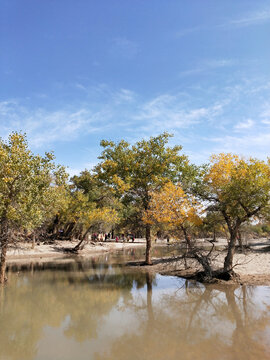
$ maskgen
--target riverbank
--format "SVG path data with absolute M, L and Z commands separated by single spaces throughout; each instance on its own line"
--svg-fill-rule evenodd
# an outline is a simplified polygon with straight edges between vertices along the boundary
M 248 241 L 249 249 L 245 250 L 245 253 L 236 252 L 234 259 L 234 270 L 240 277 L 238 281 L 240 284 L 253 285 L 265 285 L 270 286 L 270 241 L 264 237 L 259 239 L 252 239 Z M 35 261 L 44 262 L 49 261 L 58 260 L 64 257 L 75 257 L 64 251 L 64 249 L 72 249 L 77 243 L 77 241 L 56 241 L 51 244 L 47 243 L 43 243 L 36 245 L 34 249 L 31 248 L 31 244 L 19 243 L 9 248 L 7 255 L 7 263 L 19 263 L 17 262 L 29 263 Z M 195 260 L 187 259 L 187 271 L 185 268 L 185 264 L 182 258 L 175 254 L 161 258 L 155 257 L 155 251 L 153 251 L 153 266 L 140 266 L 140 270 L 151 272 L 188 278 L 194 277 L 197 272 L 202 270 Z M 100 242 L 87 244 L 79 254 L 80 256 L 85 258 L 101 254 L 127 249 L 145 248 L 145 239 L 136 239 L 134 243 L 110 242 Z M 226 253 L 225 248 L 227 243 L 226 239 L 218 239 L 214 246 L 219 250 L 213 252 L 213 267 L 216 269 L 222 267 Z M 165 241 L 156 243 L 157 246 L 163 246 L 167 249 L 174 248 L 173 244 L 168 246 Z M 202 239 L 199 243 L 209 246 L 209 242 Z M 142 261 L 132 264 L 135 265 L 141 265 Z M 131 266 L 131 263 L 126 264 Z
M 248 248 L 243 250 L 243 252 L 237 249 L 234 258 L 234 270 L 240 277 L 234 281 L 225 281 L 225 283 L 229 284 L 237 282 L 243 285 L 261 285 L 270 286 L 270 240 L 266 238 L 261 238 L 259 239 L 250 239 L 247 244 Z M 194 259 L 187 259 L 187 270 L 186 268 L 184 260 L 180 257 L 175 256 L 161 259 L 153 259 L 153 266 L 144 266 L 145 270 L 153 272 L 157 272 L 163 275 L 169 275 L 187 278 L 196 278 L 197 273 L 203 270 L 201 266 Z M 214 250 L 212 254 L 212 266 L 214 270 L 222 268 L 226 254 L 226 246 L 225 239 L 218 239 L 214 246 L 219 250 Z
M 259 285 L 270 286 L 270 253 L 262 253 L 258 254 L 251 252 L 244 254 L 235 253 L 234 264 L 234 271 L 239 275 L 239 279 L 235 280 L 242 285 Z M 187 260 L 187 265 L 188 269 L 186 271 L 183 261 L 171 258 L 167 258 L 160 262 L 160 260 L 154 260 L 154 265 L 146 268 L 152 272 L 157 272 L 163 275 L 177 276 L 191 279 L 196 277 L 196 273 L 203 270 L 195 261 Z M 217 256 L 214 262 L 214 269 L 222 268 L 225 256 L 225 253 L 219 254 L 215 253 L 212 255 Z M 228 284 L 235 283 L 235 281 L 225 281 Z
M 56 241 L 52 243 L 43 243 L 34 245 L 36 246 L 32 250 L 32 245 L 29 243 L 18 243 L 9 247 L 7 254 L 7 263 L 23 262 L 25 263 L 35 261 L 43 261 L 43 262 L 55 260 L 63 258 L 63 256 L 76 256 L 68 252 L 77 245 L 78 241 L 60 241 Z M 88 257 L 109 252 L 114 251 L 131 248 L 145 247 L 145 241 L 142 239 L 136 239 L 135 243 L 127 242 L 124 243 L 120 242 L 102 242 L 92 243 L 86 244 L 83 250 L 78 253 L 82 257 Z

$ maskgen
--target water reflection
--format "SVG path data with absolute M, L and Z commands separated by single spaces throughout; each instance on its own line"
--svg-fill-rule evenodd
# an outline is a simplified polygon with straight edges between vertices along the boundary
M 29 269 L 17 265 L 9 275 L 9 284 L 0 295 L 0 359 L 24 360 L 73 359 L 119 360 L 124 359 L 229 359 L 270 359 L 270 317 L 269 313 L 270 301 L 270 289 L 266 287 L 237 287 L 205 286 L 175 278 L 130 271 L 112 262 L 105 262 L 104 258 L 58 264 L 31 265 Z

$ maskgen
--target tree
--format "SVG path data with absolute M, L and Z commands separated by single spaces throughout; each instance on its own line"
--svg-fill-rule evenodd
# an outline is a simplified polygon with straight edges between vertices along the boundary
M 101 145 L 104 149 L 100 157 L 101 162 L 95 167 L 95 172 L 102 183 L 110 187 L 114 193 L 121 201 L 123 205 L 128 206 L 129 203 L 136 209 L 141 219 L 143 212 L 148 210 L 152 192 L 157 190 L 169 181 L 176 182 L 182 177 L 187 175 L 189 167 L 188 161 L 186 155 L 179 155 L 182 146 L 167 147 L 168 141 L 171 136 L 167 132 L 155 137 L 152 137 L 148 140 L 143 140 L 131 145 L 122 139 L 119 143 L 108 141 L 101 141 Z M 145 224 L 146 244 L 146 264 L 151 264 L 150 252 L 151 248 L 151 224 Z
M 67 176 L 63 167 L 54 165 L 53 161 L 54 157 L 52 153 L 46 153 L 44 157 L 38 155 L 34 155 L 29 149 L 27 144 L 26 135 L 14 132 L 9 136 L 8 141 L 0 140 L 0 244 L 1 250 L 0 273 L 0 283 L 5 282 L 6 256 L 7 248 L 12 239 L 15 228 L 32 229 L 42 224 L 46 216 L 52 216 L 59 208 L 61 204 L 61 199 L 64 193 Z
M 185 238 L 189 253 L 193 257 L 201 264 L 205 272 L 206 277 L 212 278 L 212 270 L 210 257 L 211 251 L 205 255 L 203 251 L 201 251 L 191 239 L 190 235 L 188 233 L 190 228 L 197 226 L 202 224 L 201 214 L 202 216 L 202 206 L 192 197 L 187 195 L 179 184 L 175 185 L 168 181 L 161 190 L 151 194 L 151 199 L 148 210 L 144 213 L 144 219 L 145 223 L 155 224 L 153 223 L 166 224 L 173 230 L 179 230 L 183 232 Z
M 189 227 L 203 223 L 200 217 L 202 208 L 194 198 L 186 196 L 187 195 L 179 184 L 175 185 L 171 182 L 167 182 L 162 188 L 162 189 L 151 194 L 151 199 L 148 210 L 145 213 L 143 219 L 145 223 L 153 223 L 168 224 L 171 229 L 177 229 L 183 231 L 185 239 L 189 241 L 187 231 Z
M 233 154 L 222 154 L 212 156 L 210 165 L 203 168 L 201 175 L 201 184 L 197 186 L 196 192 L 203 200 L 208 202 L 210 211 L 219 211 L 222 215 L 227 225 L 230 235 L 227 254 L 224 261 L 224 272 L 233 275 L 233 259 L 237 237 L 241 224 L 258 215 L 269 206 L 270 194 L 270 167 L 269 162 L 261 161 L 253 158 L 245 159 Z
M 76 251 L 82 248 L 89 232 L 94 229 L 98 231 L 102 228 L 107 229 L 112 227 L 119 222 L 119 203 L 112 193 L 112 191 L 98 181 L 99 180 L 88 171 L 86 170 L 79 175 L 72 178 L 65 208 L 60 213 L 57 220 L 57 226 L 63 228 L 65 236 L 77 237 L 80 240 L 74 249 Z

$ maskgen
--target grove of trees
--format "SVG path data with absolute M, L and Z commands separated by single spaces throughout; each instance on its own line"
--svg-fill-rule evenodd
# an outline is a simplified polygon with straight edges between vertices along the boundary
M 0 283 L 5 282 L 6 254 L 9 245 L 17 241 L 31 241 L 35 247 L 35 240 L 76 239 L 75 252 L 83 248 L 92 232 L 109 232 L 141 234 L 146 240 L 145 264 L 151 265 L 151 250 L 152 238 L 161 230 L 183 239 L 187 245 L 187 251 L 198 260 L 208 274 L 212 277 L 211 259 L 201 253 L 196 247 L 196 236 L 211 233 L 214 242 L 218 232 L 228 235 L 228 245 L 222 272 L 233 275 L 233 258 L 240 232 L 243 226 L 250 226 L 257 219 L 265 219 L 266 227 L 269 217 L 270 183 L 270 162 L 251 158 L 247 159 L 234 154 L 218 154 L 211 157 L 209 163 L 201 166 L 195 166 L 182 151 L 182 146 L 169 146 L 170 134 L 166 133 L 130 144 L 123 140 L 117 143 L 110 141 L 101 141 L 102 151 L 97 165 L 92 169 L 87 169 L 70 179 L 64 167 L 55 164 L 53 154 L 49 152 L 42 156 L 34 154 L 28 147 L 26 135 L 14 132 L 6 140 L 0 139 L 0 247 L 1 251 L 0 270 Z

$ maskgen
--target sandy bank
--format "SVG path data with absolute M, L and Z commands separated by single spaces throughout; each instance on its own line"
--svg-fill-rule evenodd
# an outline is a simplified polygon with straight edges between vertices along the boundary
M 69 254 L 64 252 L 64 249 L 71 249 L 77 245 L 78 241 L 56 241 L 52 244 L 44 244 L 36 245 L 34 249 L 32 249 L 31 244 L 23 243 L 18 243 L 9 247 L 7 254 L 7 263 L 18 262 L 22 261 L 25 262 L 29 262 L 34 260 L 38 260 L 42 259 L 42 261 L 58 259 L 63 258 L 63 256 L 69 256 Z M 79 252 L 79 256 L 89 256 L 114 251 L 131 248 L 141 247 L 145 247 L 145 241 L 138 239 L 134 243 L 110 242 L 98 242 L 94 244 L 91 243 L 86 245 L 83 250 Z
M 236 273 L 240 275 L 240 283 L 251 285 L 266 285 L 270 286 L 270 240 L 264 238 L 259 239 L 252 239 L 248 241 L 249 249 L 244 253 L 236 253 L 234 257 L 234 269 Z M 48 261 L 70 256 L 63 252 L 63 248 L 73 248 L 77 243 L 77 241 L 56 241 L 52 244 L 46 244 L 36 245 L 34 250 L 31 248 L 31 244 L 18 244 L 9 248 L 7 256 L 7 262 L 12 263 L 17 262 Z M 194 272 L 202 270 L 194 260 L 188 260 L 188 265 L 189 269 L 185 270 L 184 262 L 176 257 L 170 257 L 166 258 L 158 259 L 153 258 L 153 265 L 140 267 L 141 271 L 142 270 L 168 275 L 182 276 L 185 277 L 194 274 Z M 101 242 L 93 244 L 87 244 L 84 249 L 79 255 L 85 257 L 90 257 L 99 254 L 131 248 L 145 247 L 145 239 L 136 239 L 134 243 L 108 242 Z M 215 251 L 213 263 L 214 268 L 221 268 L 223 264 L 226 251 Z M 224 249 L 227 243 L 226 239 L 219 239 L 215 246 L 219 249 Z M 201 238 L 200 243 L 209 246 L 209 242 Z
M 246 253 L 236 252 L 234 258 L 234 270 L 240 277 L 239 284 L 252 285 L 265 285 L 270 286 L 270 240 L 266 238 L 262 238 L 258 239 L 250 239 L 247 243 L 249 250 L 245 250 Z M 176 256 L 177 257 L 171 257 L 160 259 L 153 259 L 153 266 L 143 266 L 144 269 L 151 272 L 157 272 L 164 275 L 171 275 L 183 277 L 189 277 L 194 275 L 198 271 L 202 271 L 202 269 L 195 260 L 189 259 L 187 260 L 188 270 L 185 270 L 185 265 L 183 260 Z M 225 247 L 227 243 L 226 239 L 219 239 L 215 245 L 218 249 L 223 249 L 222 251 L 213 251 L 213 262 L 212 264 L 214 269 L 222 268 L 226 254 Z M 209 246 L 209 243 L 205 242 L 205 244 Z M 204 242 L 202 239 L 200 243 Z

